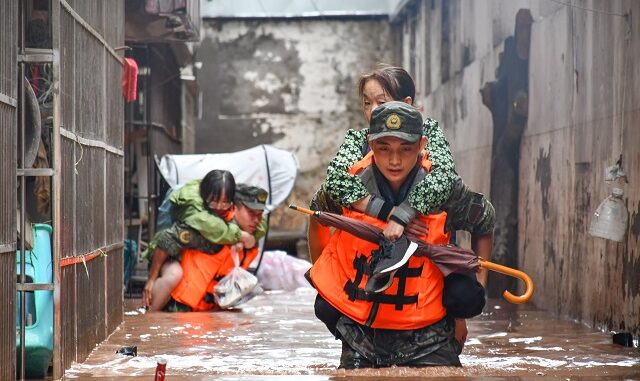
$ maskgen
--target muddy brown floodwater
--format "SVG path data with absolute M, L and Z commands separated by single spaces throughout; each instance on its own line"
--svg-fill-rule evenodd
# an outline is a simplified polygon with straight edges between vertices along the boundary
M 313 312 L 314 290 L 302 288 L 291 292 L 271 292 L 258 296 L 237 310 L 209 313 L 145 313 L 137 308 L 139 300 L 125 300 L 125 322 L 81 364 L 73 364 L 65 379 L 84 380 L 99 378 L 105 380 L 152 379 L 158 357 L 167 359 L 167 380 L 356 380 L 368 381 L 400 378 L 407 380 L 436 377 L 471 380 L 525 380 L 530 378 L 583 379 L 617 379 L 640 380 L 640 350 L 612 344 L 611 336 L 572 321 L 560 320 L 529 305 L 515 306 L 501 300 L 490 300 L 481 316 L 469 320 L 469 338 L 461 356 L 462 368 L 411 368 L 395 367 L 378 369 L 338 370 L 341 346 L 315 317 Z M 136 345 L 138 357 L 114 354 L 120 347 Z

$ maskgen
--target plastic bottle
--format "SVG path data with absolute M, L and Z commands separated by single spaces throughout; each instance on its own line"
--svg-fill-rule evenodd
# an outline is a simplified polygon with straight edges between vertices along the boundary
M 627 209 L 622 198 L 623 194 L 623 190 L 619 188 L 613 188 L 611 195 L 606 198 L 597 208 L 592 218 L 589 230 L 589 234 L 593 236 L 608 239 L 619 242 L 623 241 L 627 229 L 628 217 Z

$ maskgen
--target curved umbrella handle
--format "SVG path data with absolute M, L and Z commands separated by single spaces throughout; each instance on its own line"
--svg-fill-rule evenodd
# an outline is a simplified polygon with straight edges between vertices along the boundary
M 317 212 L 309 209 L 297 206 L 295 204 L 291 204 L 290 203 L 289 208 L 303 213 L 308 215 L 312 216 L 316 215 Z
M 528 302 L 532 297 L 534 289 L 534 285 L 532 279 L 527 274 L 522 271 L 498 264 L 484 260 L 480 260 L 480 267 L 489 270 L 497 272 L 517 278 L 521 280 L 525 283 L 525 291 L 523 295 L 519 296 L 514 295 L 508 291 L 504 291 L 503 296 L 508 301 L 515 304 L 520 304 Z

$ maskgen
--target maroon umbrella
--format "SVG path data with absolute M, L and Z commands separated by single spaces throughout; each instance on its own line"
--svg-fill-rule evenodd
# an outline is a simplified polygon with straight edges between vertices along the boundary
M 451 273 L 472 273 L 478 270 L 480 265 L 479 258 L 473 251 L 452 245 L 433 245 L 425 242 L 412 236 L 408 236 L 410 240 L 419 245 L 413 256 L 427 256 L 441 271 L 445 277 Z M 378 244 L 383 237 L 382 229 L 378 227 L 359 220 L 328 212 L 313 211 L 290 204 L 290 208 L 313 216 L 316 220 L 322 224 L 331 226 L 346 232 L 369 242 Z
M 529 276 L 521 271 L 480 259 L 473 251 L 452 245 L 435 245 L 429 244 L 413 236 L 409 236 L 410 240 L 416 243 L 418 247 L 414 255 L 421 256 L 426 256 L 438 267 L 445 277 L 452 273 L 469 273 L 476 272 L 479 268 L 483 268 L 519 278 L 525 282 L 526 288 L 525 294 L 521 296 L 516 296 L 505 290 L 504 294 L 505 298 L 512 303 L 523 303 L 529 300 L 533 293 L 533 284 Z M 378 244 L 383 235 L 381 228 L 358 220 L 333 213 L 327 212 L 314 211 L 294 205 L 289 205 L 290 208 L 309 215 L 313 217 L 322 224 L 334 227 L 367 241 Z

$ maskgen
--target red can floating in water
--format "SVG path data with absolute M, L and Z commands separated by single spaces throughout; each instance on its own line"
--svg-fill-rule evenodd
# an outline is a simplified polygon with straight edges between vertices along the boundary
M 163 381 L 165 380 L 166 366 L 167 361 L 166 360 L 161 358 L 162 359 L 158 359 L 156 368 L 154 381 Z

